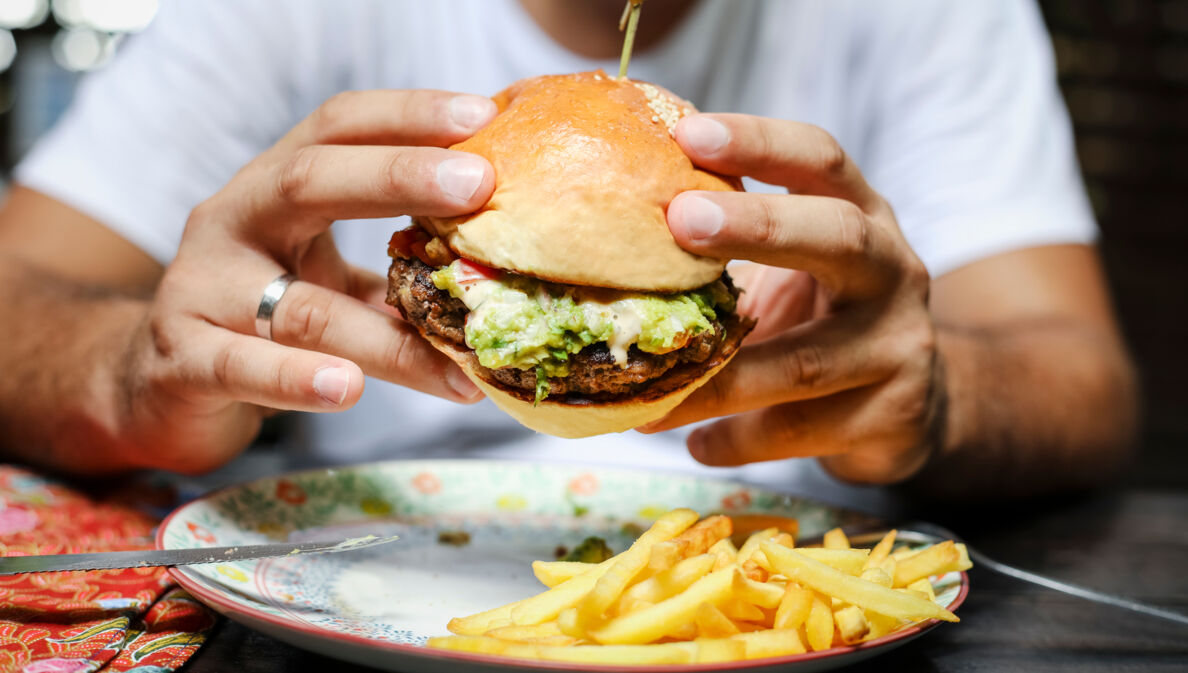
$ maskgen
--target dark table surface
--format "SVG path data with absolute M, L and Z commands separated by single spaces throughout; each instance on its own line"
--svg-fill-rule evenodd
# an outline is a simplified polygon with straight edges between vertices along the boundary
M 918 671 L 1076 671 L 1080 673 L 1131 671 L 1188 671 L 1188 626 L 1095 604 L 975 568 L 970 572 L 971 592 L 960 612 L 961 624 L 944 625 L 900 648 L 848 669 L 857 672 Z M 1076 497 L 992 511 L 932 513 L 931 518 L 960 532 L 969 543 L 997 560 L 1065 580 L 1128 596 L 1188 614 L 1188 490 L 1133 486 Z M 231 622 L 225 622 L 182 673 L 226 672 L 253 673 L 372 670 L 309 653 Z

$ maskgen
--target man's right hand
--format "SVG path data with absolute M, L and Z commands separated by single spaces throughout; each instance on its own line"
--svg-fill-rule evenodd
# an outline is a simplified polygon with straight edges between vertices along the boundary
M 114 435 L 128 465 L 198 472 L 224 463 L 250 442 L 269 410 L 338 411 L 351 407 L 360 397 L 366 374 L 458 402 L 475 402 L 481 395 L 460 370 L 385 306 L 386 278 L 344 263 L 328 231 L 334 220 L 412 215 L 452 216 L 473 212 L 487 201 L 494 187 L 494 170 L 484 158 L 443 148 L 473 134 L 496 114 L 495 104 L 483 97 L 422 90 L 349 92 L 331 99 L 238 173 L 223 189 L 192 211 L 175 259 L 165 271 L 142 323 L 135 328 L 116 393 L 121 397 Z M 285 272 L 298 276 L 273 312 L 271 341 L 256 335 L 255 316 L 265 286 Z

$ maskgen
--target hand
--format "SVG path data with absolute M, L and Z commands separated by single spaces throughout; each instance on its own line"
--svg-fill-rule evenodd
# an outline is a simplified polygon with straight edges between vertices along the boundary
M 669 226 L 678 243 L 691 252 L 714 257 L 753 260 L 737 274 L 744 291 L 739 310 L 759 318 L 759 325 L 729 366 L 648 431 L 662 430 L 711 417 L 733 415 L 691 433 L 688 449 L 697 460 L 712 465 L 733 465 L 784 458 L 816 456 L 835 477 L 851 482 L 888 483 L 907 479 L 925 464 L 939 433 L 944 396 L 928 303 L 929 275 L 901 234 L 891 208 L 869 185 L 835 140 L 820 129 L 805 124 L 740 115 L 698 115 L 682 120 L 675 129 L 676 139 L 697 165 L 724 174 L 750 177 L 789 188 L 789 195 L 689 191 L 674 198 L 667 210 Z
M 331 99 L 235 176 L 228 185 L 190 214 L 177 256 L 166 272 L 129 354 L 122 427 L 135 464 L 185 471 L 206 470 L 227 460 L 251 440 L 268 410 L 338 411 L 350 407 L 361 397 L 364 373 L 458 402 L 475 402 L 481 395 L 462 372 L 384 304 L 386 278 L 345 264 L 328 231 L 334 220 L 412 215 L 453 216 L 474 211 L 488 200 L 494 185 L 493 168 L 481 157 L 441 148 L 472 135 L 496 114 L 490 99 L 434 91 L 347 92 Z M 256 335 L 255 316 L 265 285 L 286 271 L 298 276 L 274 310 L 271 341 Z

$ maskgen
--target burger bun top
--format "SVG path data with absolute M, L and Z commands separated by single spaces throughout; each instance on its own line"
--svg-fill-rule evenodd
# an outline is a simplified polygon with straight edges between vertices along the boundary
M 611 78 L 601 71 L 537 77 L 519 81 L 493 98 L 501 113 L 474 136 L 450 148 L 483 156 L 495 166 L 496 186 L 490 201 L 478 213 L 456 218 L 422 218 L 418 221 L 463 257 L 494 267 L 555 282 L 649 292 L 682 292 L 710 283 L 722 274 L 726 261 L 695 255 L 679 247 L 668 229 L 664 210 L 673 197 L 686 190 L 741 191 L 741 182 L 696 168 L 673 138 L 672 129 L 680 118 L 696 111 L 691 105 L 659 87 L 642 82 Z

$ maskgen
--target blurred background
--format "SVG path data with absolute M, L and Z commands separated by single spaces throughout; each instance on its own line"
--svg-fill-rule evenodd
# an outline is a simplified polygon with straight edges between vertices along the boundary
M 1041 0 L 1040 4 L 1053 39 L 1061 83 L 1074 123 L 1080 160 L 1102 232 L 1101 247 L 1126 335 L 1143 374 L 1147 416 L 1142 456 L 1129 475 L 1131 481 L 1150 486 L 1178 487 L 1188 483 L 1188 281 L 1183 272 L 1188 245 L 1188 216 L 1182 203 L 1188 191 L 1188 0 Z M 145 28 L 157 10 L 158 0 L 0 0 L 0 189 L 13 164 L 54 121 L 70 101 L 75 84 L 86 71 L 104 67 L 126 37 Z

